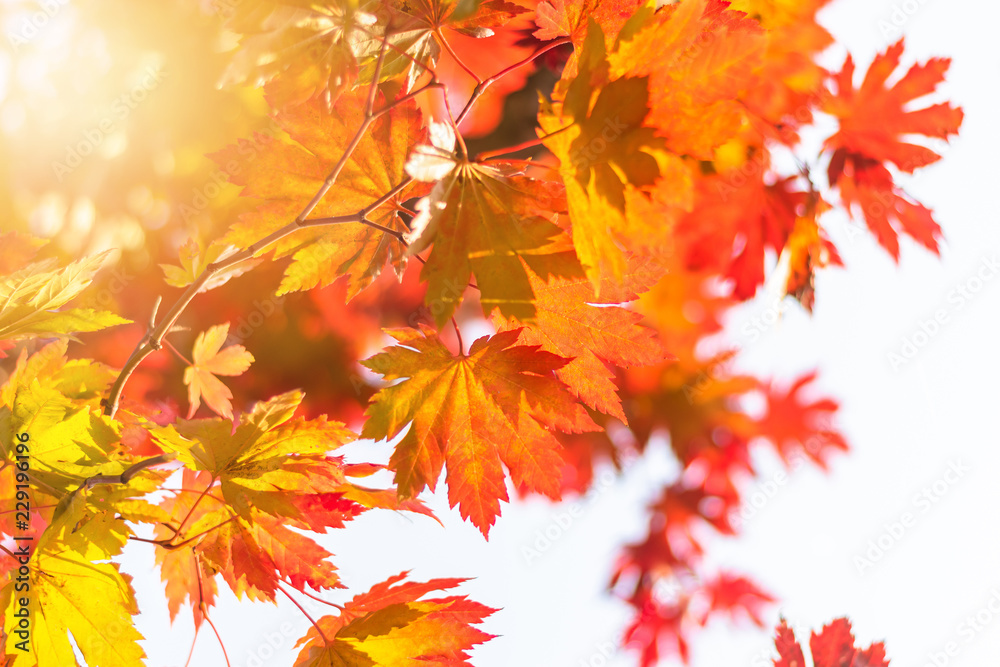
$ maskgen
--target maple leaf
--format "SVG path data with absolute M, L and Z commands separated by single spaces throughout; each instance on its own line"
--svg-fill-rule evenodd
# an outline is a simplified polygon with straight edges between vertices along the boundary
M 802 399 L 801 392 L 816 379 L 817 373 L 814 371 L 801 376 L 783 392 L 777 389 L 770 382 L 765 389 L 768 406 L 767 414 L 761 418 L 759 427 L 762 435 L 770 440 L 783 460 L 788 464 L 792 456 L 803 453 L 822 468 L 826 469 L 828 452 L 832 450 L 848 451 L 848 446 L 843 436 L 832 426 L 833 418 L 839 406 L 833 399 L 823 398 L 808 402 Z
M 667 355 L 655 339 L 653 330 L 639 325 L 642 315 L 618 305 L 636 298 L 636 289 L 627 289 L 615 294 L 615 285 L 610 281 L 602 288 L 602 298 L 598 298 L 590 282 L 586 278 L 549 280 L 548 284 L 536 276 L 530 275 L 532 290 L 536 296 L 536 322 L 526 326 L 515 319 L 507 320 L 494 311 L 493 322 L 501 330 L 520 329 L 520 342 L 530 345 L 540 345 L 543 350 L 571 359 L 567 365 L 556 370 L 555 374 L 587 406 L 613 416 L 628 423 L 611 373 L 606 366 L 606 362 L 622 367 L 648 365 L 663 361 Z M 628 276 L 631 287 L 643 288 L 641 268 L 634 266 L 634 272 Z
M 94 408 L 98 407 L 98 399 L 104 395 L 112 381 L 117 377 L 117 372 L 104 364 L 87 359 L 67 360 L 68 340 L 59 338 L 39 349 L 29 356 L 26 349 L 22 349 L 14 369 L 0 389 L 0 404 L 12 407 L 18 387 L 37 380 L 42 387 L 54 390 L 79 404 L 86 403 Z
M 378 19 L 373 13 L 380 4 L 375 2 L 314 3 L 297 0 L 271 0 L 266 2 L 234 4 L 227 22 L 230 28 L 244 36 L 223 78 L 223 84 L 234 84 L 253 78 L 263 82 L 276 78 L 279 84 L 271 87 L 273 100 L 276 106 L 294 105 L 314 98 L 330 106 L 357 81 L 362 61 L 377 55 L 380 41 L 371 31 Z
M 934 220 L 932 210 L 913 200 L 896 186 L 892 175 L 886 167 L 873 160 L 839 152 L 831 160 L 831 169 L 838 173 L 835 177 L 831 172 L 831 182 L 836 184 L 849 215 L 854 218 L 856 209 L 860 209 L 866 223 L 880 244 L 898 261 L 899 255 L 899 234 L 905 233 L 936 254 L 942 233 L 939 225 Z
M 747 443 L 757 432 L 754 422 L 738 405 L 738 397 L 761 387 L 757 378 L 745 375 L 732 375 L 724 370 L 726 362 L 731 358 L 732 354 L 724 354 L 703 362 L 682 358 L 677 362 L 658 368 L 651 368 L 653 386 L 639 390 L 628 411 L 630 427 L 640 441 L 645 442 L 657 428 L 665 428 L 670 437 L 670 445 L 679 460 L 686 466 L 705 453 L 728 447 L 735 441 Z
M 685 0 L 663 8 L 639 28 L 626 27 L 617 49 L 609 54 L 610 75 L 649 77 L 649 115 L 647 123 L 655 128 L 673 153 L 711 160 L 714 150 L 736 134 L 745 119 L 745 110 L 738 98 L 755 84 L 767 43 L 766 35 L 758 23 L 743 13 L 727 9 L 728 3 L 717 0 Z
M 538 29 L 532 34 L 535 38 L 545 41 L 568 35 L 577 47 L 583 45 L 589 19 L 593 17 L 597 24 L 601 26 L 608 43 L 614 43 L 621 29 L 628 19 L 634 15 L 642 3 L 638 0 L 617 0 L 613 2 L 606 2 L 595 0 L 585 0 L 581 2 L 574 2 L 566 0 L 543 0 L 538 2 L 535 11 Z
M 190 405 L 188 419 L 192 417 L 200 405 L 202 395 L 210 410 L 231 421 L 233 417 L 231 400 L 233 394 L 216 376 L 236 376 L 246 371 L 255 359 L 242 345 L 231 345 L 222 350 L 222 346 L 228 337 L 229 323 L 212 327 L 208 330 L 199 334 L 195 341 L 192 354 L 193 364 L 185 369 L 183 381 L 188 387 Z
M 135 628 L 132 615 L 139 613 L 130 576 L 121 574 L 118 564 L 92 562 L 79 553 L 52 545 L 46 549 L 38 548 L 29 565 L 31 593 L 29 611 L 31 653 L 26 656 L 31 662 L 19 660 L 17 664 L 45 666 L 51 665 L 70 666 L 78 664 L 70 638 L 70 633 L 87 664 L 114 667 L 135 667 L 147 656 L 137 642 L 143 638 Z M 14 582 L 10 581 L 0 593 L 0 604 L 5 610 L 4 627 L 16 628 Z M 6 652 L 20 656 L 26 655 L 17 649 L 18 636 L 16 631 L 7 637 Z
M 882 642 L 873 643 L 865 650 L 856 649 L 849 619 L 839 618 L 824 626 L 820 633 L 812 632 L 810 638 L 810 647 L 814 667 L 889 667 L 889 662 Z M 804 667 L 803 652 L 792 631 L 787 625 L 783 617 L 776 631 L 775 643 L 780 657 L 775 662 L 775 667 Z
M 681 360 L 696 360 L 695 348 L 702 338 L 722 330 L 722 319 L 726 310 L 734 305 L 735 300 L 712 289 L 715 272 L 686 270 L 682 261 L 676 256 L 667 265 L 666 273 L 660 277 L 650 290 L 640 295 L 639 309 L 656 329 L 666 349 L 670 350 Z
M 600 27 L 591 19 L 584 44 L 580 52 L 578 72 L 573 79 L 560 81 L 551 103 L 543 101 L 538 118 L 541 129 L 548 135 L 543 144 L 560 160 L 560 173 L 566 188 L 567 207 L 572 225 L 572 237 L 576 252 L 596 289 L 606 274 L 619 280 L 626 267 L 625 256 L 619 244 L 622 236 L 629 232 L 636 236 L 627 215 L 627 200 L 636 197 L 635 189 L 652 187 L 660 175 L 660 160 L 669 161 L 653 128 L 643 125 L 648 113 L 649 77 L 624 76 L 610 81 L 603 34 Z M 657 231 L 648 224 L 640 228 L 648 233 L 646 243 Z M 600 89 L 596 96 L 591 95 L 594 88 Z
M 339 422 L 326 421 L 325 416 L 314 420 L 292 419 L 303 398 L 302 392 L 292 391 L 254 405 L 250 412 L 243 415 L 234 431 L 231 421 L 224 419 L 178 420 L 175 424 L 151 429 L 152 437 L 163 450 L 175 452 L 180 460 L 192 469 L 206 472 L 219 481 L 222 497 L 241 517 L 251 520 L 254 511 L 267 512 L 292 523 L 299 521 L 308 526 L 340 526 L 344 517 L 351 518 L 357 511 L 353 502 L 340 506 L 322 494 L 340 494 L 346 484 L 338 459 L 328 457 L 326 453 L 354 439 L 354 435 Z M 310 505 L 310 497 L 318 494 L 327 504 Z M 316 511 L 307 517 L 303 510 L 307 505 Z
M 474 341 L 467 355 L 453 356 L 436 334 L 424 326 L 420 331 L 406 328 L 386 331 L 401 344 L 363 362 L 365 366 L 391 380 L 407 378 L 404 382 L 379 390 L 368 409 L 362 437 L 379 440 L 396 437 L 409 425 L 390 459 L 400 497 L 413 497 L 426 487 L 434 489 L 442 468 L 446 466 L 450 505 L 458 505 L 462 516 L 472 521 L 486 537 L 500 511 L 499 502 L 508 500 L 501 463 L 506 465 L 515 484 L 554 498 L 559 498 L 561 461 L 558 441 L 549 429 L 576 432 L 598 429 L 582 406 L 576 403 L 553 373 L 570 361 L 534 346 L 514 345 L 521 331 L 515 329 Z
M 843 263 L 835 247 L 816 222 L 815 217 L 798 217 L 783 251 L 787 256 L 788 273 L 785 283 L 785 294 L 795 297 L 807 311 L 812 312 L 815 299 L 815 291 L 814 278 L 816 269 L 829 265 L 843 266 Z
M 774 667 L 805 667 L 805 661 L 801 647 L 795 638 L 793 629 L 789 628 L 785 619 L 781 617 L 779 625 L 776 629 L 775 644 L 776 649 L 779 655 L 778 659 L 774 661 Z
M 172 619 L 186 601 L 190 601 L 195 625 L 200 625 L 209 607 L 216 603 L 217 589 L 214 577 L 219 573 L 237 596 L 246 595 L 254 600 L 274 600 L 281 582 L 285 581 L 301 590 L 307 585 L 317 590 L 341 587 L 335 568 L 327 559 L 332 555 L 310 538 L 290 529 L 314 530 L 332 522 L 319 520 L 313 526 L 309 522 L 269 515 L 247 506 L 236 515 L 209 474 L 184 470 L 184 488 L 175 491 L 177 498 L 163 504 L 174 516 L 173 521 L 156 527 L 157 538 L 163 545 L 180 540 L 178 545 L 166 547 L 157 545 L 156 561 L 160 565 Z M 187 530 L 179 533 L 169 526 L 177 526 L 186 520 Z M 344 517 L 350 518 L 353 514 L 345 510 Z
M 204 249 L 196 238 L 189 238 L 179 249 L 180 266 L 161 264 L 167 284 L 176 287 L 185 287 L 196 281 L 209 265 L 225 260 L 238 250 L 235 246 L 215 243 Z M 227 283 L 230 279 L 240 276 L 261 263 L 259 259 L 251 258 L 215 274 L 200 287 L 197 293 L 203 293 Z
M 764 182 L 763 167 L 758 165 L 757 172 L 747 179 L 738 169 L 699 179 L 694 209 L 678 221 L 675 232 L 679 247 L 684 248 L 686 267 L 694 270 L 713 269 L 733 280 L 733 295 L 740 300 L 751 298 L 764 281 L 766 251 L 778 253 L 784 248 L 800 214 L 804 214 L 810 194 L 794 189 L 795 177 L 786 178 L 769 185 Z M 738 182 L 734 176 L 742 176 Z
M 243 515 L 234 517 L 221 509 L 207 514 L 191 526 L 191 531 L 197 535 L 207 531 L 207 535 L 200 539 L 197 551 L 212 568 L 219 571 L 237 596 L 248 595 L 251 599 L 274 601 L 280 581 L 287 580 L 295 589 L 304 590 L 307 585 L 315 590 L 342 588 L 335 568 L 327 559 L 333 555 L 310 538 L 285 526 L 287 522 L 250 508 Z
M 34 263 L 0 278 L 0 340 L 17 340 L 33 336 L 70 336 L 77 332 L 89 332 L 131 322 L 112 313 L 85 308 L 76 308 L 60 311 L 56 310 L 78 296 L 91 282 L 97 271 L 102 267 L 111 251 L 106 252 L 71 263 L 60 269 L 54 259 Z
M 178 549 L 166 549 L 158 545 L 155 551 L 155 561 L 160 568 L 161 579 L 164 583 L 170 620 L 174 621 L 182 604 L 190 600 L 195 628 L 199 628 L 209 607 L 214 605 L 218 589 L 214 577 L 215 573 L 195 547 Z M 182 471 L 182 491 L 176 491 L 174 497 L 167 497 L 159 504 L 163 511 L 172 517 L 190 516 L 196 521 L 209 512 L 204 507 L 197 513 L 198 508 L 199 490 L 208 495 L 211 478 L 186 468 Z M 175 536 L 166 521 L 155 527 L 156 539 L 164 540 Z
M 736 0 L 730 4 L 730 9 L 744 12 L 758 19 L 767 32 L 767 46 L 754 85 L 741 95 L 741 99 L 752 113 L 765 121 L 764 126 L 754 124 L 762 135 L 793 147 L 799 143 L 799 128 L 813 122 L 813 109 L 821 99 L 828 73 L 817 61 L 817 57 L 835 41 L 828 31 L 816 21 L 816 15 L 830 0 L 801 0 L 797 2 L 782 0 Z
M 303 647 L 296 659 L 295 667 L 331 667 L 335 665 L 350 665 L 360 667 L 406 667 L 412 664 L 446 667 L 470 667 L 467 650 L 494 637 L 474 627 L 496 611 L 461 595 L 427 600 L 419 599 L 431 592 L 452 589 L 466 580 L 460 579 L 435 579 L 424 583 L 404 582 L 405 572 L 373 586 L 368 592 L 357 596 L 347 603 L 339 616 L 323 616 L 295 645 Z
M 452 316 L 472 275 L 481 293 L 480 300 L 487 314 L 495 306 L 505 315 L 529 320 L 535 317 L 534 294 L 525 264 L 542 276 L 579 274 L 579 265 L 572 253 L 564 250 L 557 244 L 562 231 L 553 221 L 555 214 L 564 209 L 563 190 L 557 183 L 528 178 L 504 163 L 473 163 L 453 158 L 455 136 L 449 125 L 435 124 L 432 134 L 433 145 L 418 147 L 406 166 L 408 173 L 420 181 L 437 181 L 430 195 L 419 201 L 411 232 L 407 236 L 410 256 L 419 253 L 433 243 L 434 247 L 421 272 L 421 278 L 429 283 L 425 300 L 432 305 L 439 327 Z
M 850 54 L 841 70 L 834 78 L 838 93 L 829 95 L 824 101 L 823 110 L 838 118 L 839 130 L 825 141 L 825 147 L 834 151 L 840 150 L 881 162 L 889 162 L 908 173 L 939 160 L 940 156 L 928 147 L 903 141 L 903 137 L 916 135 L 944 139 L 958 132 L 964 116 L 962 110 L 943 102 L 919 109 L 905 110 L 911 103 L 932 93 L 943 80 L 951 61 L 947 58 L 932 58 L 924 64 L 915 64 L 891 87 L 886 87 L 887 80 L 899 66 L 905 41 L 901 39 L 873 60 L 860 87 L 855 89 L 853 82 L 855 66 Z
M 88 664 L 115 667 L 130 667 L 141 662 L 145 654 L 137 642 L 142 639 L 131 617 L 138 613 L 131 577 L 121 574 L 118 564 L 103 562 L 119 554 L 133 532 L 126 522 L 163 519 L 154 506 L 136 497 L 147 494 L 159 486 L 167 474 L 144 470 L 128 484 L 79 489 L 61 500 L 50 523 L 40 535 L 28 561 L 30 594 L 27 605 L 31 632 L 28 639 L 13 632 L 7 639 L 6 650 L 13 652 L 17 641 L 27 639 L 31 648 L 24 665 L 78 665 L 70 636 Z M 4 610 L 4 627 L 19 628 L 15 614 L 24 596 L 16 592 L 13 571 L 0 593 L 0 605 Z
M 763 591 L 755 584 L 743 576 L 721 573 L 713 580 L 705 585 L 705 589 L 710 597 L 710 609 L 705 614 L 705 622 L 711 614 L 724 611 L 728 613 L 734 618 L 740 613 L 744 613 L 759 627 L 764 627 L 764 622 L 762 618 L 761 607 L 770 602 L 774 602 L 775 598 Z
M 156 552 L 156 562 L 161 571 L 161 578 L 165 585 L 165 591 L 171 623 L 175 620 L 182 604 L 190 600 L 195 628 L 199 628 L 204 620 L 206 611 L 214 605 L 218 591 L 214 573 L 203 557 L 193 548 L 169 550 L 158 548 Z
M 902 38 L 874 59 L 860 87 L 856 90 L 853 83 L 854 63 L 849 55 L 841 72 L 833 77 L 838 91 L 824 98 L 823 110 L 838 118 L 839 130 L 825 141 L 824 147 L 833 151 L 828 169 L 830 186 L 839 187 L 842 199 L 850 214 L 858 207 L 881 245 L 897 260 L 899 256 L 898 233 L 906 233 L 936 254 L 941 231 L 929 209 L 908 199 L 896 185 L 885 163 L 890 163 L 903 172 L 912 173 L 915 169 L 936 162 L 941 157 L 928 147 L 903 141 L 903 137 L 918 135 L 946 140 L 957 133 L 963 119 L 963 111 L 946 103 L 936 104 L 920 109 L 906 110 L 907 106 L 934 91 L 951 63 L 949 59 L 935 58 L 922 65 L 914 65 L 892 87 L 886 88 L 886 81 L 898 67 L 904 47 Z
M 86 405 L 68 398 L 56 388 L 42 385 L 38 380 L 21 376 L 12 391 L 5 387 L 2 398 L 11 402 L 0 405 L 0 455 L 9 468 L 0 479 L 13 496 L 13 473 L 18 462 L 16 450 L 17 434 L 27 434 L 31 442 L 28 464 L 30 468 L 36 505 L 51 504 L 78 487 L 85 478 L 101 474 L 119 474 L 123 471 L 119 446 L 120 425 Z
M 277 113 L 274 120 L 294 140 L 291 144 L 259 134 L 253 142 L 243 140 L 210 156 L 227 169 L 231 182 L 242 187 L 242 196 L 263 200 L 253 211 L 242 214 L 221 242 L 244 248 L 291 222 L 315 196 L 363 122 L 367 91 L 344 94 L 331 112 L 316 101 Z M 399 275 L 405 267 L 405 248 L 397 238 L 375 228 L 359 223 L 347 223 L 320 228 L 306 228 L 269 246 L 276 258 L 294 254 L 277 294 L 329 285 L 344 273 L 348 275 L 348 299 L 352 299 L 378 276 L 388 261 Z M 312 218 L 319 218 L 356 213 L 399 185 L 407 177 L 403 167 L 411 147 L 424 138 L 420 114 L 412 99 L 379 116 L 361 139 L 328 195 L 313 209 Z M 374 223 L 401 233 L 408 229 L 399 216 L 404 201 L 422 191 L 409 185 L 368 217 Z M 386 100 L 379 94 L 376 109 L 383 108 Z

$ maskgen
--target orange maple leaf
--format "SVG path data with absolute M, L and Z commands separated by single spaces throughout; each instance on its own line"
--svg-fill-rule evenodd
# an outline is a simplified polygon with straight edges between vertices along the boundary
M 432 667 L 471 667 L 467 650 L 494 637 L 474 627 L 497 610 L 459 596 L 420 600 L 427 593 L 452 589 L 466 580 L 460 579 L 435 579 L 424 583 L 404 582 L 405 572 L 373 586 L 368 592 L 357 596 L 345 605 L 340 616 L 322 616 L 295 645 L 303 647 L 294 663 L 295 667 L 329 667 L 335 665 L 350 665 L 360 667 L 403 667 L 415 663 Z
M 601 26 L 608 42 L 613 43 L 622 27 L 642 3 L 638 0 L 616 0 L 612 2 L 597 0 L 572 1 L 568 0 L 541 0 L 535 9 L 537 29 L 533 34 L 538 40 L 550 40 L 569 35 L 576 46 L 581 46 L 585 38 L 588 22 L 591 17 Z
M 840 189 L 841 198 L 851 215 L 855 207 L 859 208 L 878 241 L 897 261 L 899 256 L 898 233 L 906 233 L 936 254 L 941 230 L 933 219 L 931 210 L 909 199 L 895 183 L 886 163 L 908 173 L 939 160 L 941 156 L 928 147 L 903 141 L 903 137 L 918 135 L 941 139 L 957 133 L 963 119 L 963 111 L 943 102 L 919 109 L 906 110 L 914 101 L 932 93 L 944 78 L 951 59 L 935 58 L 922 65 L 914 65 L 891 87 L 886 87 L 887 78 L 898 68 L 905 44 L 902 39 L 874 59 L 860 87 L 856 90 L 853 83 L 854 63 L 849 55 L 841 72 L 834 77 L 837 92 L 826 97 L 822 109 L 835 116 L 840 124 L 838 131 L 825 141 L 825 147 L 833 151 L 828 169 L 829 184 Z
M 229 322 L 221 325 L 214 326 L 198 335 L 194 344 L 192 356 L 193 364 L 185 369 L 184 382 L 188 387 L 190 407 L 188 413 L 189 420 L 201 404 L 202 395 L 210 409 L 217 414 L 230 420 L 233 418 L 232 405 L 232 392 L 216 376 L 236 376 L 246 371 L 255 359 L 242 345 L 232 345 L 222 350 L 222 346 L 228 336 Z
M 759 23 L 742 13 L 727 9 L 729 3 L 719 0 L 687 0 L 662 8 L 642 28 L 626 38 L 609 57 L 612 76 L 649 76 L 649 125 L 655 127 L 673 153 L 711 160 L 713 150 L 736 134 L 745 119 L 745 109 L 737 98 L 754 86 L 767 44 L 767 38 Z
M 649 365 L 662 361 L 668 356 L 656 339 L 653 330 L 640 325 L 641 315 L 620 305 L 636 298 L 638 289 L 644 288 L 642 267 L 630 267 L 636 271 L 625 276 L 629 289 L 617 289 L 609 279 L 602 287 L 601 298 L 597 297 L 591 283 L 585 278 L 551 280 L 547 283 L 533 275 L 529 275 L 536 298 L 537 315 L 535 324 L 524 325 L 515 319 L 506 320 L 496 311 L 493 315 L 494 324 L 501 330 L 521 328 L 520 342 L 531 345 L 540 345 L 543 350 L 572 359 L 567 365 L 556 370 L 555 374 L 588 406 L 627 422 L 608 363 L 622 367 Z
M 474 341 L 467 355 L 454 356 L 432 330 L 425 328 L 388 330 L 400 344 L 361 363 L 390 380 L 408 378 L 404 381 L 378 391 L 368 409 L 362 436 L 378 440 L 396 437 L 409 425 L 389 462 L 401 497 L 412 497 L 428 486 L 433 490 L 445 465 L 451 507 L 457 504 L 463 517 L 471 520 L 486 537 L 500 511 L 499 502 L 508 500 L 501 463 L 507 466 L 514 484 L 559 499 L 562 460 L 559 454 L 560 445 L 552 431 L 579 432 L 599 428 L 553 374 L 570 360 L 530 346 L 514 345 L 521 330 L 512 330 Z

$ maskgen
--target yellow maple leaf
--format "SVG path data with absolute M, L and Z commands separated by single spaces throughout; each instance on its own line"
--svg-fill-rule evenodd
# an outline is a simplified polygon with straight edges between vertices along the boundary
M 111 251 L 106 252 L 74 262 L 60 269 L 54 259 L 33 263 L 0 279 L 0 340 L 14 340 L 37 336 L 70 336 L 77 332 L 90 332 L 131 321 L 109 312 L 83 308 L 77 308 L 61 311 L 57 310 L 76 297 L 91 283 L 96 272 L 102 267 Z
M 254 358 L 242 345 L 232 345 L 221 349 L 228 335 L 229 323 L 220 325 L 214 326 L 198 335 L 193 348 L 193 364 L 185 369 L 183 381 L 188 387 L 190 407 L 188 414 L 189 419 L 194 415 L 201 403 L 202 395 L 210 409 L 217 414 L 231 420 L 233 416 L 231 403 L 232 393 L 216 376 L 233 376 L 240 375 L 248 369 Z

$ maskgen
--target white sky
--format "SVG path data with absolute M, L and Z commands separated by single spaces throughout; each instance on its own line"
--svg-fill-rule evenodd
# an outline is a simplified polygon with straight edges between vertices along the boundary
M 822 391 L 843 401 L 840 423 L 854 449 L 850 455 L 835 458 L 830 475 L 803 467 L 769 500 L 735 540 L 709 540 L 710 561 L 750 575 L 782 600 L 768 613 L 766 630 L 717 622 L 693 638 L 693 665 L 758 667 L 772 647 L 771 630 L 780 610 L 803 637 L 837 616 L 850 615 L 861 644 L 884 638 L 894 667 L 922 667 L 954 641 L 953 657 L 940 655 L 936 667 L 987 665 L 1000 654 L 1000 617 L 986 608 L 996 590 L 994 608 L 1000 610 L 1000 529 L 1000 455 L 996 424 L 1000 356 L 995 349 L 1000 316 L 1000 277 L 986 283 L 975 297 L 960 307 L 948 296 L 992 257 L 1000 258 L 1000 227 L 993 197 L 1000 190 L 995 160 L 1000 151 L 998 86 L 1000 5 L 989 2 L 840 0 L 822 18 L 841 44 L 848 46 L 863 72 L 874 53 L 896 39 L 883 37 L 878 21 L 889 20 L 895 5 L 906 8 L 907 64 L 938 54 L 955 58 L 944 93 L 966 109 L 964 129 L 942 163 L 913 180 L 907 190 L 933 209 L 947 236 L 940 260 L 906 240 L 898 268 L 867 234 L 850 242 L 841 216 L 826 222 L 849 268 L 820 275 L 814 318 L 788 307 L 781 322 L 754 342 L 740 339 L 743 319 L 732 321 L 733 342 L 743 343 L 742 366 L 757 373 L 785 378 L 819 366 Z M 616 639 L 628 611 L 602 593 L 620 545 L 644 534 L 646 500 L 674 471 L 667 455 L 658 450 L 645 467 L 633 466 L 623 479 L 580 503 L 582 514 L 542 556 L 529 564 L 521 552 L 568 507 L 533 501 L 506 506 L 488 544 L 438 496 L 432 501 L 446 529 L 424 518 L 373 512 L 325 539 L 351 592 L 330 598 L 338 601 L 407 568 L 415 579 L 458 576 L 478 577 L 459 590 L 501 610 L 483 629 L 503 636 L 474 651 L 476 667 L 635 665 L 630 653 L 601 663 L 600 645 Z M 223 635 L 234 667 L 290 665 L 292 644 L 309 624 L 291 605 L 249 605 L 226 595 L 213 617 Z M 150 549 L 135 544 L 124 564 L 135 575 L 142 612 L 139 624 L 155 667 L 178 667 L 184 663 L 192 632 L 186 619 L 166 634 L 166 612 Z M 939 309 L 946 309 L 949 319 L 912 360 L 894 371 L 886 358 Z M 914 519 L 878 562 L 860 574 L 853 561 L 908 511 Z M 952 461 L 970 467 L 929 509 L 913 497 L 946 474 Z M 193 665 L 223 665 L 218 646 L 206 627 Z M 773 457 L 759 458 L 764 480 L 780 467 Z M 743 309 L 746 318 L 761 314 L 767 305 L 765 296 Z M 991 621 L 977 631 L 962 623 L 979 612 Z M 270 656 L 268 635 L 280 649 Z M 840 66 L 842 51 L 829 62 Z

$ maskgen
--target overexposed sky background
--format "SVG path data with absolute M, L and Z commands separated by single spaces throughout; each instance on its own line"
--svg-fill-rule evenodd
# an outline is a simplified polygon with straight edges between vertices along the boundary
M 781 612 L 804 638 L 837 616 L 849 615 L 861 645 L 884 638 L 893 666 L 980 667 L 1000 656 L 1000 615 L 988 608 L 1000 609 L 1000 445 L 997 426 L 1000 365 L 996 344 L 1000 321 L 1000 274 L 984 282 L 973 298 L 959 302 L 954 292 L 1000 256 L 1000 219 L 993 197 L 998 190 L 1000 143 L 998 86 L 1000 5 L 988 2 L 839 0 L 821 16 L 839 42 L 827 63 L 838 68 L 848 47 L 863 72 L 874 54 L 896 40 L 879 27 L 902 17 L 907 38 L 906 65 L 939 54 L 955 58 L 943 94 L 966 109 L 963 131 L 939 164 L 904 182 L 911 195 L 934 209 L 946 235 L 940 260 L 906 240 L 898 268 L 868 233 L 851 235 L 843 214 L 832 213 L 824 220 L 848 267 L 819 275 L 816 310 L 812 319 L 790 305 L 779 322 L 753 341 L 740 332 L 744 323 L 769 307 L 766 295 L 747 305 L 731 324 L 731 341 L 743 345 L 742 368 L 784 379 L 818 366 L 821 390 L 842 400 L 840 425 L 854 449 L 850 455 L 835 457 L 829 475 L 805 466 L 765 502 L 737 540 L 709 540 L 709 562 L 748 574 L 782 600 L 767 613 L 768 628 L 716 622 L 694 637 L 692 657 L 695 667 L 770 665 L 772 627 Z M 474 651 L 476 667 L 537 666 L 541 667 L 628 666 L 637 663 L 632 653 L 617 653 L 604 663 L 601 649 L 615 642 L 629 611 L 603 593 L 620 545 L 643 535 L 649 496 L 676 472 L 665 451 L 659 451 L 577 503 L 579 516 L 543 554 L 529 563 L 523 552 L 570 507 L 534 500 L 506 506 L 489 542 L 448 508 L 442 492 L 431 501 L 446 527 L 424 518 L 373 512 L 324 540 L 352 593 L 408 568 L 415 579 L 458 576 L 477 577 L 458 590 L 488 605 L 502 608 L 483 628 L 501 636 Z M 309 624 L 291 605 L 242 605 L 225 593 L 213 617 L 224 637 L 234 667 L 291 665 L 291 646 Z M 136 579 L 142 613 L 139 625 L 155 667 L 183 666 L 192 635 L 188 618 L 165 634 L 166 612 L 156 575 Z M 888 358 L 942 308 L 948 319 L 906 364 L 893 368 Z M 194 665 L 224 665 L 216 640 L 207 628 L 198 642 Z M 125 560 L 125 569 L 138 575 L 152 570 L 152 550 L 135 544 Z M 855 560 L 880 538 L 891 547 L 861 573 Z M 771 456 L 758 458 L 761 480 L 769 479 L 782 466 Z M 913 518 L 897 540 L 886 531 L 908 512 Z M 936 482 L 940 495 L 929 505 L 916 496 Z M 953 465 L 970 468 L 951 483 L 942 481 Z M 954 641 L 953 657 L 941 654 Z

